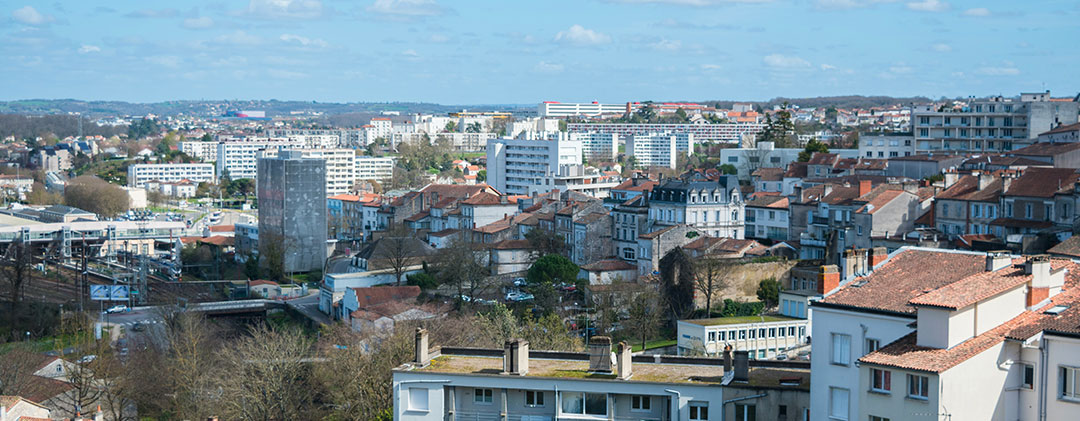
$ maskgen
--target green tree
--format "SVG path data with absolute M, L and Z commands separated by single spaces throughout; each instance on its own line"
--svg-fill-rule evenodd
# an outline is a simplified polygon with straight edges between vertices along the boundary
M 485 182 L 487 173 L 486 169 L 478 171 L 477 176 L 477 182 Z
M 528 282 L 532 284 L 551 283 L 575 283 L 578 274 L 580 270 L 578 266 L 564 256 L 556 254 L 547 254 L 539 259 L 530 266 L 527 275 Z
M 445 133 L 446 132 L 456 132 L 457 128 L 456 122 L 452 121 L 448 121 L 444 128 Z
M 480 133 L 483 129 L 482 125 L 478 122 L 474 122 L 467 125 L 465 129 L 467 133 Z
M 686 111 L 682 108 L 681 107 L 676 110 L 675 115 L 679 122 L 688 122 L 689 118 Z
M 728 175 L 736 175 L 737 173 L 737 169 L 733 164 L 727 163 L 729 164 L 724 164 L 719 167 L 719 169 L 723 174 Z
M 803 151 L 799 152 L 798 159 L 799 162 L 808 162 L 812 157 L 814 153 L 828 153 L 828 147 L 823 143 L 819 141 L 815 138 L 810 140 L 807 144 Z
M 770 308 L 776 305 L 780 289 L 780 283 L 774 278 L 768 278 L 760 281 L 757 291 L 757 295 L 758 299 L 764 302 L 766 307 Z
M 553 232 L 545 229 L 532 229 L 525 236 L 533 252 L 534 256 L 542 256 L 552 254 L 560 254 L 565 250 L 566 246 L 564 239 Z
M 205 142 L 211 142 L 213 141 L 213 137 L 208 133 L 205 133 L 200 139 L 200 141 Z

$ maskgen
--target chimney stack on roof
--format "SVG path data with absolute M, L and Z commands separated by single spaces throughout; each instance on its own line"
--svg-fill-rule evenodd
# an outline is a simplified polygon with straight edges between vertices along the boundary
M 420 366 L 425 366 L 429 364 L 430 360 L 428 345 L 428 333 L 426 329 L 418 327 L 415 333 L 415 354 L 414 363 Z
M 733 347 L 729 344 L 725 344 L 723 351 L 723 368 L 725 374 L 733 369 L 732 352 Z
M 944 188 L 947 189 L 949 188 L 957 182 L 959 178 L 959 174 L 955 171 L 950 170 L 944 173 Z
M 527 374 L 529 370 L 529 342 L 523 339 L 518 338 L 504 342 L 504 366 L 503 373 L 505 374 L 522 376 Z
M 1011 265 L 1012 259 L 1008 251 L 988 251 L 986 254 L 986 271 L 996 271 Z
M 608 373 L 612 373 L 611 342 L 611 338 L 606 336 L 592 336 L 588 347 L 589 363 L 589 371 L 593 372 Z
M 734 351 L 734 370 L 733 381 L 745 383 L 749 381 L 749 364 L 748 351 L 742 350 L 738 351 Z
M 872 187 L 872 182 L 869 180 L 859 180 L 859 189 L 858 194 L 860 197 L 866 195 L 871 191 Z
M 622 380 L 628 380 L 632 375 L 632 356 L 631 347 L 624 341 L 618 343 L 616 355 L 616 366 L 618 374 L 618 378 Z

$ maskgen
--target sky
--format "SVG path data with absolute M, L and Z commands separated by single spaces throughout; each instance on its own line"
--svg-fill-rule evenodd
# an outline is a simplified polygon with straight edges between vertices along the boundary
M 764 100 L 776 97 L 871 95 L 958 97 L 1050 91 L 1056 96 L 1073 96 L 1080 90 L 1080 1 L 845 0 L 269 0 L 152 1 L 140 0 L 0 0 L 0 100 L 55 98 L 149 102 L 172 100 L 263 99 L 362 102 L 400 101 L 451 104 L 531 104 L 546 100 L 620 102 L 631 100 Z

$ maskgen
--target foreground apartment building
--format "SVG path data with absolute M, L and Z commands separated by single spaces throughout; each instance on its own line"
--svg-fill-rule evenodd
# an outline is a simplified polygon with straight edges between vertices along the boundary
M 809 406 L 809 366 L 803 362 L 750 361 L 745 352 L 728 353 L 725 359 L 707 359 L 671 356 L 632 356 L 628 345 L 620 343 L 613 355 L 610 338 L 593 337 L 587 353 L 530 351 L 528 342 L 520 339 L 508 341 L 502 349 L 457 348 L 441 347 L 429 353 L 426 330 L 418 329 L 415 360 L 393 370 L 394 420 L 480 421 L 627 420 L 699 421 L 708 420 L 805 420 Z
M 1040 256 L 1022 258 L 1002 253 L 981 253 L 912 248 L 902 248 L 874 265 L 868 275 L 851 279 L 813 305 L 811 420 L 1075 420 L 1080 410 L 1080 294 L 1076 262 Z

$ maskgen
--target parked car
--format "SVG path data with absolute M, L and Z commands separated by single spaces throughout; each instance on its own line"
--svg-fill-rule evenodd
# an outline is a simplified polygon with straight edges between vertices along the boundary
M 567 283 L 561 283 L 557 285 L 558 290 L 564 292 L 575 292 L 576 290 L 576 286 L 575 284 Z
M 130 308 L 124 305 L 119 305 L 108 308 L 105 312 L 105 313 L 110 314 L 128 312 L 130 311 Z
M 533 294 L 522 292 L 511 292 L 506 294 L 505 301 L 513 301 L 517 302 L 531 300 L 535 298 Z
M 86 355 L 77 360 L 77 363 L 82 364 L 87 364 L 92 362 L 96 360 L 96 355 Z
M 513 284 L 516 286 L 521 287 L 528 285 L 526 279 L 522 277 L 518 277 L 513 280 Z
M 136 332 L 141 332 L 146 330 L 146 328 L 144 324 L 140 322 L 137 322 L 132 325 L 131 331 Z

